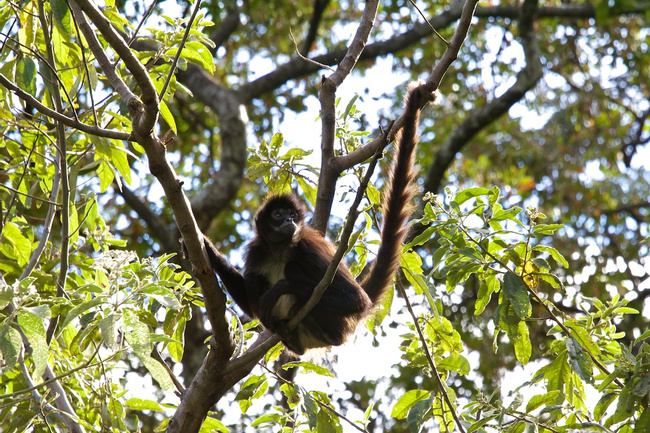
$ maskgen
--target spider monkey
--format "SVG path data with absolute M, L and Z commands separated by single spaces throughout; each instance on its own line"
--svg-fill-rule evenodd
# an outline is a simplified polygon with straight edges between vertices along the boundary
M 402 245 L 407 232 L 406 222 L 411 212 L 409 204 L 416 192 L 412 184 L 414 176 L 413 163 L 420 109 L 424 102 L 434 98 L 435 94 L 425 93 L 422 87 L 411 87 L 405 99 L 404 126 L 398 139 L 396 153 L 383 204 L 384 219 L 381 234 L 381 243 L 374 265 L 363 281 L 357 283 L 344 264 L 340 264 L 333 280 L 318 303 L 294 330 L 288 330 L 287 323 L 307 301 L 329 266 L 335 251 L 334 245 L 323 237 L 320 232 L 305 224 L 305 207 L 295 195 L 280 195 L 269 198 L 254 217 L 256 235 L 247 246 L 243 275 L 233 267 L 206 237 L 204 241 L 211 264 L 234 300 L 245 313 L 260 320 L 264 326 L 277 334 L 288 349 L 300 356 L 308 349 L 341 345 L 364 317 L 372 313 L 389 287 L 398 269 Z

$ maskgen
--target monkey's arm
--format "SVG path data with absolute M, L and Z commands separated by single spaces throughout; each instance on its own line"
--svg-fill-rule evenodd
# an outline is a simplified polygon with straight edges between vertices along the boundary
M 246 280 L 238 270 L 228 263 L 224 256 L 218 250 L 207 237 L 204 237 L 204 245 L 206 249 L 210 263 L 213 269 L 218 275 L 225 286 L 228 292 L 240 308 L 247 314 L 252 317 L 254 316 L 252 307 L 249 300 Z M 188 257 L 187 249 L 184 241 L 181 238 L 181 246 L 184 257 Z

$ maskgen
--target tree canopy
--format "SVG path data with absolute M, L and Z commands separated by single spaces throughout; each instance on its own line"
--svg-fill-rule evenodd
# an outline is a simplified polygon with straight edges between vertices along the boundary
M 369 0 L 364 2 L 225 0 L 184 1 L 0 0 L 0 431 L 154 431 L 181 432 L 271 431 L 650 432 L 650 264 L 648 257 L 650 210 L 650 5 L 649 1 L 537 2 Z M 230 301 L 203 254 L 202 232 L 236 265 L 240 265 L 255 210 L 268 193 L 296 191 L 312 209 L 311 224 L 336 243 L 355 277 L 374 261 L 381 218 L 381 197 L 394 139 L 403 125 L 401 102 L 409 82 L 416 80 L 442 95 L 421 114 L 416 201 L 408 240 L 394 289 L 355 339 L 316 362 L 307 358 L 283 366 L 279 339 Z M 378 357 L 396 360 L 377 375 L 369 374 Z M 344 374 L 346 362 L 363 371 L 352 380 Z M 368 354 L 345 355 L 365 343 Z M 187 247 L 188 261 L 179 253 L 181 236 Z M 363 177 L 380 165 L 366 186 Z

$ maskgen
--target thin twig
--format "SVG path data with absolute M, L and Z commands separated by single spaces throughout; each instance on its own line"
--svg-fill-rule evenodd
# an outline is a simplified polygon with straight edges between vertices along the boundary
M 92 135 L 126 141 L 132 141 L 130 134 L 120 131 L 104 129 L 99 127 L 87 124 L 67 116 L 48 107 L 16 85 L 4 75 L 0 73 L 0 83 L 14 94 L 34 108 L 39 112 L 52 119 L 61 122 L 67 126 Z
M 309 397 L 316 403 L 323 408 L 331 412 L 348 423 L 353 427 L 359 431 L 367 433 L 369 431 L 366 429 L 361 427 L 355 423 L 339 412 L 331 406 L 316 399 L 310 396 Z M 288 385 L 297 386 L 294 382 L 287 379 L 279 375 L 277 372 L 270 369 L 264 364 L 260 363 L 259 365 L 264 369 L 271 374 L 275 376 L 276 379 Z M 307 395 L 309 393 L 304 393 Z
M 442 37 L 429 21 L 424 14 L 417 5 L 414 0 L 409 0 L 410 2 L 419 13 L 431 30 L 448 46 L 449 42 Z
M 335 71 L 335 69 L 329 66 L 315 61 L 303 55 L 300 51 L 298 45 L 292 32 L 290 28 L 289 31 L 290 37 L 294 44 L 296 53 L 299 57 L 307 62 L 314 64 L 321 68 L 327 69 L 333 72 Z
M 348 214 L 346 222 L 341 233 L 338 247 L 326 272 L 324 277 L 315 288 L 310 298 L 291 320 L 288 325 L 291 330 L 295 329 L 298 325 L 318 303 L 325 291 L 331 283 L 336 273 L 339 264 L 348 249 L 348 243 L 359 213 L 359 205 L 365 194 L 367 187 L 374 172 L 376 166 L 383 153 L 379 148 L 369 163 L 365 176 L 359 186 L 353 203 Z
M 400 281 L 396 284 L 405 302 L 408 310 L 413 319 L 414 324 L 419 336 L 426 357 L 432 370 L 434 378 L 439 388 L 442 395 L 450 410 L 459 430 L 463 433 L 465 433 L 464 429 L 447 392 L 445 386 L 435 364 L 435 362 L 426 342 L 426 339 L 410 302 L 403 286 Z
M 90 72 L 88 66 L 88 60 L 86 57 L 85 49 L 80 49 L 83 64 L 85 72 L 85 77 L 87 80 L 87 93 L 89 97 L 91 105 L 91 111 L 93 115 L 94 126 L 99 126 L 94 98 L 94 94 L 91 82 Z M 73 15 L 73 20 L 78 40 L 81 41 L 82 39 L 80 30 L 78 24 L 76 20 Z
M 162 101 L 166 92 L 167 88 L 176 69 L 179 58 L 188 38 L 193 23 L 200 8 L 201 4 L 201 0 L 197 0 L 193 11 L 189 21 L 187 24 L 184 34 L 180 43 L 177 48 L 176 54 L 171 64 L 170 69 L 163 86 L 158 97 L 159 100 Z
M 152 12 L 158 1 L 159 0 L 153 0 L 147 10 L 138 24 L 132 36 L 129 40 L 127 44 L 130 48 L 132 45 L 145 21 L 148 19 Z
M 182 383 L 178 379 L 172 370 L 165 361 L 160 353 L 154 345 L 152 352 L 152 357 L 160 363 L 163 367 L 169 376 L 177 390 L 178 394 L 181 395 L 186 391 Z

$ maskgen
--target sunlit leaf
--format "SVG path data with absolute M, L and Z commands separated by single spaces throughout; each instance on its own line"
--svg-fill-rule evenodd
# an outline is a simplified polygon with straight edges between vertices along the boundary
M 28 340 L 32 349 L 31 357 L 34 363 L 34 367 L 33 378 L 42 377 L 45 370 L 47 362 L 48 348 L 46 340 L 46 334 L 44 324 L 42 319 L 34 314 L 24 310 L 20 310 L 17 315 L 18 323 Z
M 431 393 L 428 391 L 416 389 L 408 391 L 401 397 L 393 407 L 391 412 L 391 416 L 398 419 L 402 419 L 406 418 L 410 410 L 417 402 L 422 401 L 428 399 Z
M 4 326 L 0 327 L 0 353 L 2 356 L 7 367 L 12 368 L 17 364 L 19 354 L 22 348 L 22 339 L 19 331 L 10 326 Z

